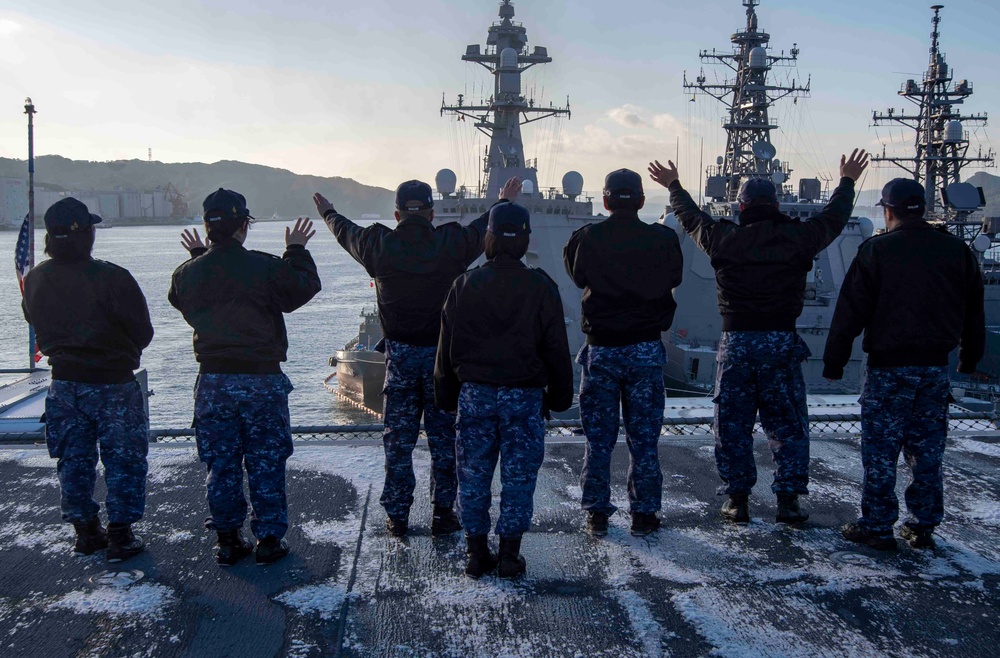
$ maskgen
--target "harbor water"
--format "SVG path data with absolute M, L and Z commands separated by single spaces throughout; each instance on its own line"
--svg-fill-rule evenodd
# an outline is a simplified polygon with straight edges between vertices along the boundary
M 295 388 L 290 397 L 292 425 L 368 423 L 376 420 L 371 414 L 352 407 L 324 387 L 323 381 L 334 371 L 328 364 L 329 357 L 357 334 L 361 308 L 375 306 L 375 291 L 365 271 L 342 250 L 322 221 L 316 224 L 317 233 L 307 246 L 316 261 L 323 289 L 310 303 L 285 318 L 289 340 L 288 361 L 282 366 Z M 192 348 L 192 330 L 167 300 L 172 271 L 189 256 L 179 243 L 183 226 L 118 227 L 98 231 L 93 256 L 119 265 L 131 271 L 146 296 L 155 332 L 154 340 L 142 355 L 142 367 L 149 371 L 149 386 L 154 393 L 150 400 L 150 423 L 153 428 L 177 428 L 190 426 L 193 410 L 193 390 L 197 369 Z M 17 231 L 0 231 L 0 254 L 8 254 L 8 267 L 0 275 L 0 368 L 27 368 L 27 325 L 21 312 L 21 301 L 13 265 Z M 284 252 L 284 222 L 259 222 L 251 228 L 246 247 L 279 255 Z M 36 261 L 43 260 L 44 231 L 36 231 Z

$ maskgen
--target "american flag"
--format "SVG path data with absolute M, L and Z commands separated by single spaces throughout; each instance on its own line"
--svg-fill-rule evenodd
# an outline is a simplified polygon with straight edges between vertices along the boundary
M 29 243 L 30 239 L 29 228 L 29 217 L 26 215 L 20 229 L 15 249 L 15 269 L 20 289 L 23 296 L 24 285 L 23 280 L 29 269 Z

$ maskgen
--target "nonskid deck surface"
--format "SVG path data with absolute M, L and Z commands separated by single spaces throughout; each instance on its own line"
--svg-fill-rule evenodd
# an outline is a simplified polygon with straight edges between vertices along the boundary
M 836 528 L 856 515 L 860 470 L 857 439 L 813 441 L 811 521 L 799 530 L 775 525 L 766 442 L 757 442 L 761 479 L 752 498 L 752 524 L 743 528 L 724 525 L 719 518 L 712 444 L 700 439 L 663 439 L 660 455 L 664 474 L 664 529 L 647 540 L 629 536 L 624 514 L 615 514 L 609 536 L 597 541 L 582 534 L 578 479 L 583 449 L 579 444 L 551 444 L 539 479 L 534 530 L 523 540 L 529 575 L 522 582 L 471 581 L 463 575 L 463 544 L 459 536 L 432 540 L 429 534 L 428 457 L 424 447 L 417 450 L 418 491 L 410 537 L 402 541 L 387 537 L 378 500 L 382 475 L 381 448 L 369 445 L 300 445 L 291 461 L 288 480 L 293 555 L 266 569 L 249 562 L 224 570 L 211 559 L 212 538 L 205 530 L 204 471 L 191 446 L 152 446 L 147 515 L 137 529 L 149 542 L 148 552 L 115 568 L 99 556 L 78 559 L 69 555 L 72 528 L 60 522 L 55 470 L 44 449 L 0 449 L 0 477 L 5 484 L 0 504 L 0 654 L 19 656 L 603 656 L 993 656 L 1000 641 L 1000 444 L 987 440 L 954 438 L 946 455 L 947 515 L 935 550 L 883 554 L 842 541 Z M 614 499 L 624 508 L 627 454 L 619 448 L 614 461 Z

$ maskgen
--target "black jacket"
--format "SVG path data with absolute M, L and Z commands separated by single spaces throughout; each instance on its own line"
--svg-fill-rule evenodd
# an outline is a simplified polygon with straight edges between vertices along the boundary
M 458 277 L 448 293 L 441 316 L 441 327 L 435 367 L 435 399 L 438 406 L 447 411 L 456 411 L 461 384 L 467 382 L 513 387 L 547 388 L 546 397 L 548 407 L 558 412 L 569 409 L 573 396 L 573 376 L 563 311 L 557 285 L 542 270 L 530 268 L 508 256 L 501 256 Z
M 175 270 L 168 298 L 194 329 L 194 351 L 203 373 L 270 374 L 281 372 L 279 364 L 287 359 L 288 340 L 282 313 L 289 313 L 304 305 L 322 289 L 313 258 L 302 246 L 290 246 L 281 258 L 262 252 L 246 250 L 236 239 L 229 238 L 204 250 L 192 250 L 193 257 Z
M 971 375 L 985 351 L 984 289 L 979 267 L 969 247 L 960 239 L 923 221 L 903 223 L 888 233 L 873 237 L 863 243 L 845 278 L 838 300 L 824 354 L 824 378 L 840 379 L 851 354 L 853 340 L 864 330 L 863 349 L 867 354 L 870 367 L 947 366 L 949 353 L 959 344 L 959 371 Z
M 645 224 L 635 212 L 616 211 L 604 221 L 588 225 L 575 231 L 564 249 L 564 263 L 571 278 L 582 290 L 582 329 L 591 345 L 620 346 L 661 339 L 660 334 L 671 327 L 676 307 L 672 292 L 682 281 L 683 260 L 677 236 L 673 230 L 660 224 Z
M 424 218 L 409 218 L 401 220 L 393 230 L 379 223 L 363 228 L 332 210 L 326 214 L 325 221 L 339 243 L 366 271 L 375 281 L 379 318 L 385 338 L 417 346 L 437 346 L 440 324 L 440 312 L 446 296 L 456 277 L 481 255 L 488 221 L 488 212 L 464 227 L 454 221 L 436 227 Z
M 702 211 L 677 181 L 670 186 L 672 210 L 680 223 L 702 251 L 708 255 L 716 272 L 719 310 L 722 316 L 723 331 L 794 331 L 796 320 L 802 312 L 807 275 L 813 269 L 815 257 L 838 237 L 846 226 L 853 208 L 854 196 L 854 180 L 844 177 L 840 182 L 828 204 L 819 214 L 805 221 L 790 218 L 772 207 L 752 206 L 739 215 L 740 224 L 715 220 Z
M 47 260 L 29 271 L 25 279 L 22 306 L 25 318 L 35 328 L 39 350 L 48 357 L 53 379 L 98 384 L 125 383 L 133 379 L 133 371 L 139 367 L 142 350 L 148 346 L 154 334 L 145 298 L 136 281 L 127 270 L 108 262 L 88 258 L 81 260 L 67 261 Z

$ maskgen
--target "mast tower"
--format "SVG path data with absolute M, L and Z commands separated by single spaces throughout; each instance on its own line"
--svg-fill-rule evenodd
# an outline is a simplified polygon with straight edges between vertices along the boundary
M 742 181 L 746 178 L 771 178 L 781 191 L 791 170 L 775 158 L 776 151 L 770 140 L 770 132 L 778 127 L 769 116 L 769 109 L 776 101 L 789 95 L 809 97 L 810 81 L 803 86 L 794 80 L 788 85 L 773 85 L 768 83 L 768 75 L 774 66 L 795 66 L 799 52 L 796 43 L 788 54 L 772 54 L 769 48 L 770 35 L 759 29 L 756 9 L 761 0 L 743 0 L 747 18 L 746 27 L 730 36 L 734 46 L 731 52 L 703 51 L 699 53 L 702 62 L 729 67 L 735 75 L 719 84 L 709 84 L 703 69 L 692 83 L 684 75 L 684 89 L 696 94 L 705 94 L 721 102 L 728 111 L 726 153 L 717 167 L 710 168 L 706 194 L 713 201 L 731 203 L 736 201 Z
M 874 126 L 898 124 L 916 131 L 915 156 L 908 158 L 887 155 L 884 146 L 882 155 L 871 158 L 875 162 L 887 162 L 902 168 L 925 187 L 927 215 L 945 218 L 953 232 L 971 242 L 981 224 L 964 221 L 969 213 L 985 204 L 965 199 L 948 198 L 948 189 L 961 181 L 961 168 L 973 163 L 994 164 L 993 151 L 970 153 L 970 141 L 965 126 L 986 126 L 987 113 L 962 114 L 961 107 L 967 98 L 973 95 L 973 84 L 966 80 L 954 81 L 953 75 L 940 48 L 940 11 L 944 6 L 934 4 L 929 65 L 921 82 L 907 80 L 898 94 L 916 105 L 916 111 L 911 114 L 891 109 L 884 113 L 873 112 Z M 962 189 L 952 189 L 953 194 Z
M 494 198 L 508 179 L 513 176 L 529 182 L 538 190 L 536 166 L 525 159 L 520 125 L 555 116 L 571 116 L 568 98 L 565 107 L 536 107 L 534 99 L 523 96 L 521 77 L 526 70 L 536 65 L 552 62 L 545 47 L 537 46 L 528 51 L 526 29 L 522 24 L 513 21 L 515 14 L 511 0 L 500 0 L 499 19 L 490 26 L 485 50 L 478 44 L 468 46 L 461 60 L 480 64 L 495 77 L 494 94 L 483 105 L 468 105 L 460 94 L 455 105 L 447 105 L 442 98 L 441 114 L 455 114 L 462 120 L 471 119 L 476 127 L 491 139 L 483 160 L 484 183 L 478 192 L 480 197 Z

